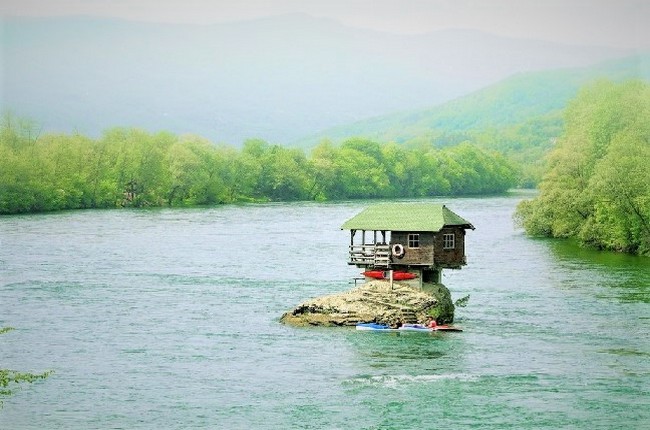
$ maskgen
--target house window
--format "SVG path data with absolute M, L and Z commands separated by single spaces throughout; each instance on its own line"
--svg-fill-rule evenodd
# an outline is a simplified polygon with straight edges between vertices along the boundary
M 419 248 L 419 234 L 408 234 L 408 247 L 411 248 Z
M 452 234 L 444 234 L 443 237 L 443 249 L 454 249 L 455 247 L 455 236 L 452 232 Z

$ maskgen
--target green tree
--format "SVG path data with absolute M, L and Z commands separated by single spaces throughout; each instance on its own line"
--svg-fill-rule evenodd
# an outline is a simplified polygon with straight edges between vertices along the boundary
M 309 167 L 304 153 L 297 149 L 289 149 L 276 145 L 271 145 L 261 140 L 247 140 L 243 146 L 242 155 L 246 158 L 245 162 L 249 165 L 253 162 L 259 166 L 254 193 L 257 198 L 275 201 L 303 200 L 307 198 L 309 185 L 308 175 Z
M 418 182 L 419 190 L 417 193 L 418 196 L 432 196 L 449 195 L 451 191 L 451 186 L 449 178 L 445 174 L 445 164 L 448 158 L 438 150 L 432 148 L 418 156 L 419 163 L 418 174 Z
M 423 165 L 423 159 L 418 153 L 418 151 L 410 151 L 403 147 L 394 143 L 385 144 L 381 149 L 381 157 L 387 176 L 388 186 L 384 194 L 385 197 L 398 197 L 396 196 L 408 197 L 421 196 L 420 178 L 426 169 Z
M 161 206 L 166 200 L 170 180 L 166 154 L 169 148 L 177 139 L 169 133 L 160 133 L 153 135 L 139 129 L 130 129 L 117 128 L 107 131 L 104 135 L 109 159 L 114 161 L 110 176 L 121 195 L 121 199 L 118 203 L 125 206 Z
M 223 202 L 226 197 L 226 189 L 222 175 L 223 161 L 215 147 L 208 141 L 197 136 L 187 136 L 174 143 L 169 149 L 167 154 L 171 180 L 167 197 L 167 201 L 170 206 L 175 204 L 188 205 L 208 205 Z
M 599 248 L 644 254 L 650 254 L 650 178 L 646 165 L 649 153 L 650 88 L 648 84 L 638 81 L 630 81 L 620 84 L 603 81 L 585 87 L 568 107 L 566 113 L 566 132 L 550 155 L 549 170 L 541 183 L 539 196 L 531 201 L 521 202 L 515 217 L 529 234 L 556 237 L 574 237 L 582 242 Z
M 311 157 L 309 161 L 310 166 L 308 170 L 312 174 L 308 175 L 310 179 L 308 195 L 310 200 L 324 200 L 340 198 L 343 194 L 342 190 L 338 189 L 337 171 L 335 162 L 337 150 L 330 140 L 324 140 L 312 150 Z
M 334 168 L 338 175 L 335 187 L 338 191 L 339 198 L 375 198 L 384 196 L 384 190 L 389 186 L 388 175 L 382 161 L 381 149 L 377 143 L 359 139 L 354 139 L 345 142 L 336 153 L 334 161 Z
M 38 180 L 49 187 L 47 209 L 54 210 L 76 208 L 86 208 L 93 207 L 92 195 L 90 187 L 91 182 L 90 173 L 94 148 L 91 140 L 78 134 L 69 136 L 58 134 L 43 135 L 38 141 L 38 157 L 42 170 Z

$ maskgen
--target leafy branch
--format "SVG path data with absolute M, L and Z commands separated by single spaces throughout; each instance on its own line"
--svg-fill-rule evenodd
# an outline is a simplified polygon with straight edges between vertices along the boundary
M 467 304 L 470 298 L 470 296 L 469 294 L 455 301 L 454 305 L 457 307 L 463 307 L 467 306 Z
M 46 378 L 54 372 L 50 370 L 40 373 L 21 372 L 9 369 L 0 369 L 0 396 L 9 396 L 13 394 L 14 386 L 21 383 L 29 383 Z M 15 329 L 11 327 L 0 327 L 0 334 L 3 334 Z M 0 407 L 2 407 L 3 403 L 0 399 Z

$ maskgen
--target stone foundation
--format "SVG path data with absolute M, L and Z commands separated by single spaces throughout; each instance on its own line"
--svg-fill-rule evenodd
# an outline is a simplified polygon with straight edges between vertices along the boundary
M 393 325 L 399 321 L 403 323 L 415 323 L 425 321 L 427 316 L 433 316 L 439 324 L 448 324 L 454 321 L 454 307 L 449 290 L 443 284 L 431 284 L 425 283 L 422 288 L 416 288 L 394 281 L 392 288 L 388 281 L 379 280 L 369 282 L 346 292 L 320 297 L 303 302 L 294 309 L 282 315 L 281 322 L 287 324 L 298 326 L 314 325 L 319 326 L 353 326 L 360 322 L 370 322 L 385 323 Z

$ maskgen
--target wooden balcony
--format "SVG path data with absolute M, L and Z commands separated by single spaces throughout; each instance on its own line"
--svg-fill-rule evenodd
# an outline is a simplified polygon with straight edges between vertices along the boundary
M 349 248 L 349 259 L 348 264 L 353 265 L 369 267 L 389 267 L 391 262 L 390 245 L 370 244 L 365 244 L 363 245 L 351 245 Z

